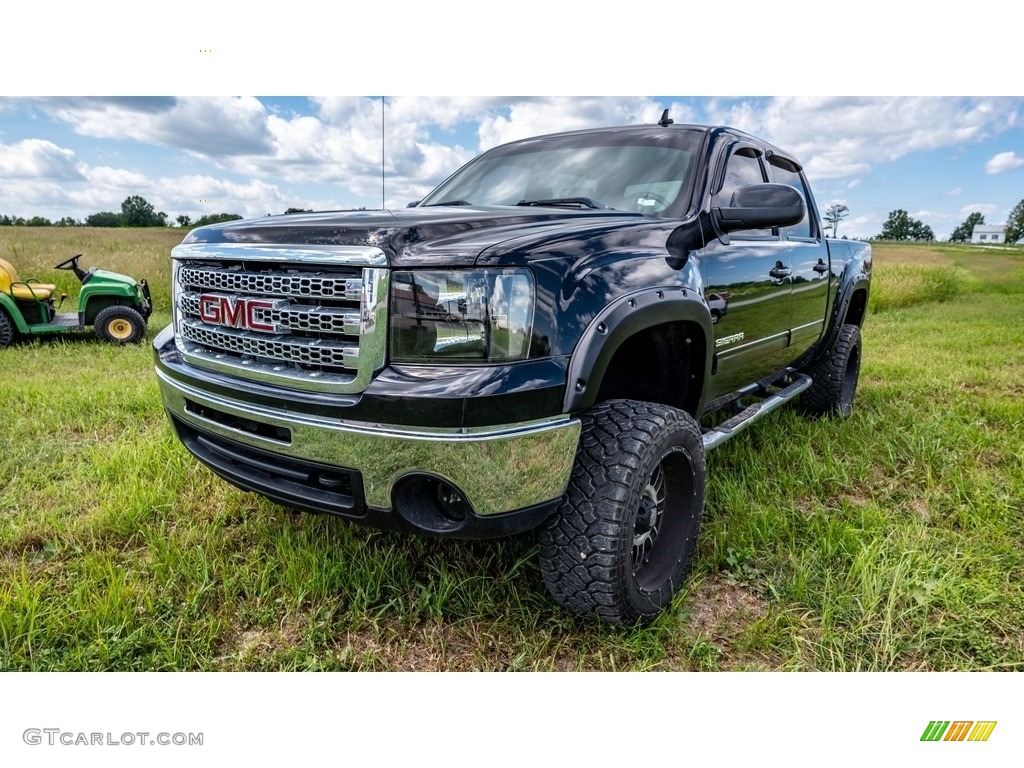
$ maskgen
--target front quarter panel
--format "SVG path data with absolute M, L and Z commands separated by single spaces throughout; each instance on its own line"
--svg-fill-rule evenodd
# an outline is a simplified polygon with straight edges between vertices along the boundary
M 828 240 L 833 273 L 839 273 L 839 278 L 829 320 L 829 328 L 823 339 L 819 349 L 823 351 L 831 348 L 835 341 L 843 324 L 850 323 L 861 326 L 866 318 L 867 304 L 870 294 L 870 287 L 873 259 L 872 249 L 869 243 L 851 240 Z

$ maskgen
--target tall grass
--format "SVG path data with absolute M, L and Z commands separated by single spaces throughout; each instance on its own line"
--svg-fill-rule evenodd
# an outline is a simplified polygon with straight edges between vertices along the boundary
M 870 300 L 870 311 L 881 312 L 932 302 L 945 302 L 967 291 L 973 281 L 969 272 L 953 266 L 896 264 L 891 266 L 883 266 L 873 275 Z

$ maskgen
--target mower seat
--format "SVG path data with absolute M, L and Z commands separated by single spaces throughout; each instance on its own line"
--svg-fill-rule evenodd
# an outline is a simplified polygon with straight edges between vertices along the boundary
M 16 300 L 45 300 L 50 298 L 52 294 L 56 292 L 56 285 L 41 283 L 33 278 L 23 282 L 19 279 L 13 265 L 0 257 L 0 291 L 10 296 Z

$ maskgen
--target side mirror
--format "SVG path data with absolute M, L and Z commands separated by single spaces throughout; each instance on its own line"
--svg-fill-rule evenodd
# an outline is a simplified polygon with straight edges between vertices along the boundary
M 412 201 L 408 203 L 407 203 L 406 207 L 408 208 L 412 208 L 418 206 L 421 201 L 419 200 L 415 200 L 417 201 Z
M 759 183 L 741 187 L 733 193 L 730 207 L 712 209 L 712 217 L 719 232 L 726 233 L 744 230 L 791 226 L 800 222 L 806 214 L 806 206 L 800 193 L 794 188 L 788 185 L 773 183 Z

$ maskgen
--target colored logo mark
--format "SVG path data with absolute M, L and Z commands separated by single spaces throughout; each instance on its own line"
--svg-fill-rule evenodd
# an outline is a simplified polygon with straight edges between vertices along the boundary
M 930 721 L 921 737 L 920 741 L 988 741 L 998 721 Z

